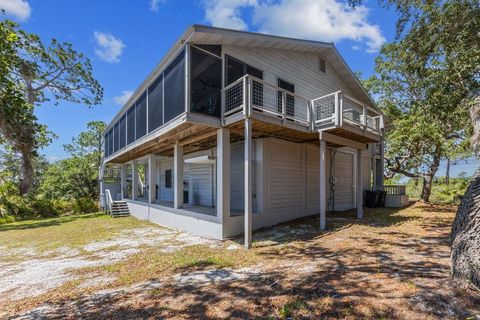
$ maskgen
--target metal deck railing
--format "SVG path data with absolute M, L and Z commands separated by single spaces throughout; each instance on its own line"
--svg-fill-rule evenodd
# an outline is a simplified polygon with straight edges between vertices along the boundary
M 252 76 L 246 75 L 224 88 L 222 92 L 222 115 L 223 119 L 235 113 L 242 112 L 248 117 L 253 111 L 258 111 L 264 114 L 281 119 L 288 120 L 315 130 L 329 129 L 333 127 L 340 127 L 344 124 L 348 124 L 372 133 L 381 135 L 384 125 L 382 114 L 358 100 L 339 91 L 311 100 Z

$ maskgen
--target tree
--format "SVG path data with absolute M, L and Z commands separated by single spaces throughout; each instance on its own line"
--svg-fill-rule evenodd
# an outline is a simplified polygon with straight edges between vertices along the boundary
M 51 140 L 46 127 L 38 123 L 37 119 L 34 114 L 35 107 L 46 101 L 53 99 L 57 105 L 60 100 L 84 104 L 89 106 L 101 103 L 103 90 L 99 83 L 93 78 L 90 60 L 74 50 L 71 44 L 66 42 L 61 43 L 52 38 L 49 46 L 45 46 L 38 36 L 21 30 L 17 24 L 8 20 L 0 21 L 0 134 L 13 150 L 21 154 L 22 168 L 22 174 L 20 182 L 20 189 L 21 195 L 30 192 L 33 186 L 33 161 L 38 155 L 38 149 Z
M 96 199 L 98 195 L 98 169 L 100 165 L 103 141 L 102 134 L 106 124 L 101 121 L 92 121 L 87 124 L 87 130 L 82 132 L 76 137 L 72 138 L 72 143 L 64 145 L 64 149 L 72 156 L 67 159 L 61 160 L 51 165 L 44 175 L 39 190 L 40 194 L 45 198 L 50 199 L 63 199 L 68 200 L 84 198 Z
M 399 173 L 410 177 L 423 179 L 422 200 L 429 201 L 433 178 L 442 159 L 467 157 L 470 152 L 468 142 L 471 132 L 468 110 L 473 98 L 471 92 L 478 88 L 480 54 L 478 36 L 479 21 L 478 16 L 478 3 L 474 1 L 450 1 L 425 5 L 421 1 L 414 15 L 410 15 L 410 28 L 400 36 L 403 29 L 399 30 L 398 39 L 392 43 L 385 45 L 376 61 L 376 75 L 367 82 L 374 94 L 379 97 L 379 102 L 392 122 L 393 128 L 387 134 L 387 168 L 391 174 Z M 419 3 L 407 0 L 403 3 Z
M 417 75 L 424 79 L 423 84 L 428 88 L 429 82 L 446 84 L 443 88 L 437 86 L 425 91 L 434 103 L 421 108 L 435 119 L 447 116 L 449 111 L 460 112 L 469 111 L 474 132 L 471 142 L 475 155 L 480 156 L 480 33 L 480 3 L 475 0 L 453 0 L 449 1 L 413 0 L 385 0 L 384 3 L 388 5 L 394 4 L 401 16 L 397 24 L 397 40 L 401 43 L 403 34 L 406 41 L 401 44 L 409 54 L 412 63 L 406 66 L 418 66 L 418 74 L 408 72 L 409 75 Z M 452 266 L 452 277 L 470 283 L 480 289 L 480 201 L 480 170 L 477 170 L 462 200 L 453 223 L 451 236 L 452 242 L 451 258 Z M 421 64 L 432 66 L 433 72 L 425 74 Z M 445 68 L 448 72 L 434 72 L 439 68 Z M 355 4 L 362 0 L 349 0 Z M 450 103 L 437 103 L 443 99 Z M 433 109 L 436 105 L 439 109 Z M 446 127 L 450 124 L 445 122 Z
M 74 157 L 82 157 L 88 154 L 93 154 L 96 159 L 97 163 L 97 168 L 100 167 L 103 147 L 103 131 L 105 130 L 106 126 L 105 122 L 101 121 L 92 121 L 87 123 L 87 131 L 81 132 L 79 136 L 72 139 L 72 143 L 64 145 L 64 149 Z

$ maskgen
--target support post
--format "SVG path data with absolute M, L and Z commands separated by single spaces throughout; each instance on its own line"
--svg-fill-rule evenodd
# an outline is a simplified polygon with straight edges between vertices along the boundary
M 384 137 L 382 134 L 382 140 L 380 144 L 380 172 L 376 174 L 379 174 L 379 185 L 382 186 L 384 185 Z
M 121 195 L 121 199 L 122 201 L 125 197 L 126 181 L 126 164 L 121 164 L 120 169 L 120 177 Z
M 362 177 L 362 150 L 358 149 L 357 148 L 356 159 L 356 192 L 356 208 L 357 218 L 359 219 L 363 219 L 363 198 Z
M 217 130 L 217 155 L 216 172 L 217 188 L 216 207 L 217 215 L 222 225 L 222 238 L 224 238 L 225 234 L 223 230 L 225 226 L 224 224 L 230 215 L 230 133 L 229 129 L 223 128 Z
M 133 161 L 132 166 L 132 200 L 137 200 L 138 190 L 138 163 L 137 161 Z
M 184 163 L 183 154 L 183 146 L 179 145 L 178 142 L 174 146 L 174 208 L 178 209 L 183 207 L 183 187 L 184 189 L 183 181 L 184 177 L 183 176 Z
M 157 171 L 155 157 L 154 155 L 149 155 L 148 158 L 148 197 L 149 205 L 150 205 L 155 202 L 156 190 L 156 181 L 157 183 L 156 174 Z
M 245 247 L 250 249 L 252 242 L 252 150 L 252 122 L 251 118 L 245 118 L 244 139 L 244 148 L 245 146 L 244 155 L 244 176 L 245 180 L 244 197 L 244 222 Z
M 320 165 L 319 172 L 319 197 L 320 219 L 320 230 L 326 230 L 326 140 L 320 140 L 320 154 L 319 167 Z

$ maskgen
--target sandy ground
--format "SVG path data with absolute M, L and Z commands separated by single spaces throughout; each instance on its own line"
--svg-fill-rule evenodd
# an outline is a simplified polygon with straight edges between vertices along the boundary
M 125 232 L 113 240 L 92 243 L 79 250 L 71 252 L 63 248 L 57 253 L 37 256 L 28 248 L 15 254 L 25 257 L 16 263 L 0 263 L 0 317 L 15 319 L 99 319 L 158 319 L 255 319 L 259 318 L 326 319 L 480 319 L 480 293 L 474 289 L 456 284 L 449 278 L 449 233 L 454 214 L 453 208 L 416 205 L 401 211 L 369 212 L 365 221 L 354 220 L 352 212 L 328 217 L 328 232 L 318 232 L 316 219 L 308 219 L 260 231 L 253 235 L 256 241 L 252 253 L 259 257 L 250 266 L 219 268 L 208 266 L 177 270 L 129 286 L 109 287 L 108 283 L 115 279 L 103 274 L 84 279 L 75 288 L 77 295 L 64 297 L 60 294 L 49 296 L 49 292 L 77 276 L 70 270 L 93 265 L 111 264 L 148 247 L 159 247 L 166 253 L 197 244 L 214 248 L 222 246 L 241 253 L 242 247 L 234 242 L 227 244 L 161 228 L 145 227 Z M 48 298 L 35 299 L 31 296 Z
M 32 248 L 22 248 L 10 250 L 0 247 L 0 299 L 0 303 L 21 299 L 42 294 L 67 282 L 75 279 L 75 274 L 70 271 L 77 269 L 111 264 L 125 259 L 129 256 L 136 253 L 148 247 L 161 246 L 161 250 L 165 252 L 174 252 L 186 246 L 193 245 L 206 245 L 214 247 L 221 245 L 221 242 L 179 232 L 159 227 L 143 227 L 137 229 L 129 230 L 122 233 L 114 239 L 105 241 L 93 242 L 79 249 L 71 249 L 64 247 L 47 252 L 39 253 Z M 108 282 L 109 279 L 99 278 L 89 284 L 97 284 L 101 282 Z M 14 260 L 2 258 L 15 256 Z

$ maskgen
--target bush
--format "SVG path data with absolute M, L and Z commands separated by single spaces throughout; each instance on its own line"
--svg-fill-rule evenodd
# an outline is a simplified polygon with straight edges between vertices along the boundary
M 84 213 L 88 213 L 97 212 L 99 209 L 98 203 L 91 198 L 79 198 L 74 201 L 74 204 L 75 212 Z

